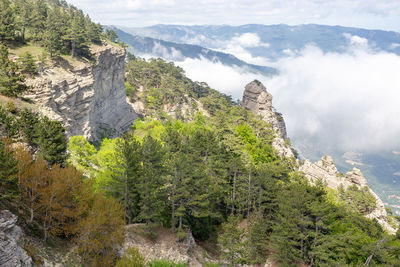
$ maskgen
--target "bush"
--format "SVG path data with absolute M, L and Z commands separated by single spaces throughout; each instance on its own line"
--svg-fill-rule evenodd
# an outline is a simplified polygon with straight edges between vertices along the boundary
M 148 266 L 151 267 L 187 267 L 188 265 L 188 264 L 180 262 L 176 263 L 168 260 L 164 260 L 164 259 L 162 260 L 154 260 L 150 262 L 149 262 Z
M 146 266 L 145 262 L 145 258 L 141 255 L 137 247 L 130 247 L 127 251 L 125 255 L 117 262 L 116 266 L 119 267 L 142 267 Z

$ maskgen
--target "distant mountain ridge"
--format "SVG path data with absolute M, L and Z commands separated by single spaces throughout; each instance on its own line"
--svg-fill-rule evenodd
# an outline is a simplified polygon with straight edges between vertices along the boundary
M 114 30 L 122 41 L 126 42 L 129 45 L 128 50 L 136 55 L 149 55 L 153 57 L 160 57 L 167 60 L 178 61 L 182 61 L 187 58 L 194 59 L 201 59 L 203 58 L 215 63 L 219 62 L 224 65 L 234 67 L 236 66 L 245 70 L 246 71 L 259 73 L 267 76 L 277 74 L 277 70 L 271 67 L 252 64 L 247 63 L 230 54 L 217 51 L 203 47 L 198 45 L 177 43 L 154 38 L 135 35 L 130 34 L 114 26 L 108 26 L 107 28 Z
M 338 26 L 333 26 L 310 24 L 291 26 L 283 24 L 273 25 L 248 24 L 239 26 L 219 25 L 186 26 L 180 25 L 156 25 L 148 27 L 117 27 L 131 34 L 181 43 L 201 45 L 211 49 L 217 49 L 234 38 L 246 33 L 253 33 L 257 34 L 261 42 L 270 46 L 260 45 L 253 45 L 245 49 L 250 52 L 253 57 L 260 56 L 267 57 L 273 60 L 290 55 L 299 51 L 309 44 L 313 44 L 320 48 L 323 52 L 342 52 L 347 49 L 351 36 L 356 36 L 366 40 L 372 49 L 376 51 L 384 51 L 400 55 L 400 33 L 391 31 L 375 30 Z

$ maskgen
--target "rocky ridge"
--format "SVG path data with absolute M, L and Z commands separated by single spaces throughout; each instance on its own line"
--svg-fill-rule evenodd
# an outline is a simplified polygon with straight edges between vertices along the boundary
M 275 132 L 275 137 L 273 142 L 273 146 L 279 153 L 282 156 L 291 158 L 295 156 L 292 150 L 285 140 L 287 140 L 287 136 L 285 123 L 281 114 L 275 111 L 272 104 L 272 95 L 268 93 L 264 85 L 258 81 L 253 81 L 246 85 L 242 102 L 243 107 L 262 117 L 262 119 L 269 123 Z M 320 161 L 313 163 L 306 159 L 303 164 L 299 167 L 299 171 L 303 172 L 310 182 L 314 182 L 320 179 L 326 183 L 328 187 L 332 188 L 337 190 L 341 184 L 346 188 L 352 185 L 356 185 L 360 188 L 368 185 L 366 180 L 359 168 L 355 168 L 344 175 L 341 175 L 330 156 L 324 156 Z M 369 188 L 370 191 L 376 200 L 376 209 L 365 216 L 369 218 L 375 218 L 389 233 L 394 234 L 397 230 L 388 224 L 386 211 L 382 200 Z
M 22 229 L 16 225 L 18 219 L 16 215 L 13 214 L 7 210 L 2 210 L 0 213 L 0 266 L 4 267 L 25 266 L 32 266 L 32 259 L 28 256 L 26 252 L 19 244 L 20 239 L 22 235 Z
M 312 163 L 308 160 L 305 160 L 304 164 L 300 166 L 299 171 L 303 172 L 310 182 L 314 182 L 320 179 L 327 184 L 327 186 L 336 190 L 342 185 L 345 189 L 352 185 L 355 185 L 360 188 L 366 186 L 368 186 L 367 182 L 360 169 L 354 168 L 350 171 L 343 175 L 339 173 L 335 164 L 330 156 L 323 156 L 321 160 L 314 163 Z M 391 234 L 393 234 L 397 231 L 392 226 L 388 224 L 387 217 L 387 213 L 384 204 L 377 194 L 368 187 L 370 192 L 375 197 L 376 201 L 376 208 L 370 213 L 366 215 L 367 218 L 376 219 L 382 226 L 386 230 Z
M 293 152 L 290 146 L 286 140 L 288 140 L 285 123 L 281 113 L 276 112 L 272 105 L 272 95 L 268 93 L 264 85 L 260 81 L 255 80 L 246 85 L 242 101 L 242 107 L 253 112 L 253 113 L 262 117 L 262 119 L 270 124 L 275 133 L 275 137 L 272 144 L 274 148 L 278 151 L 280 155 L 290 158 L 295 157 Z
M 31 89 L 25 93 L 24 97 L 34 102 L 42 113 L 52 119 L 60 121 L 66 129 L 67 136 L 84 135 L 88 140 L 97 141 L 104 135 L 109 136 L 115 136 L 124 132 L 138 116 L 127 102 L 124 82 L 125 50 L 105 43 L 101 46 L 92 46 L 91 50 L 96 59 L 96 64 L 80 62 L 71 64 L 65 60 L 60 59 L 51 66 L 44 68 L 34 79 L 28 79 L 27 83 Z

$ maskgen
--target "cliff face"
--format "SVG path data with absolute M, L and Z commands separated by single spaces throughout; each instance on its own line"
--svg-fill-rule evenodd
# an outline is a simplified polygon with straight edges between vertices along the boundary
M 272 104 L 272 96 L 266 90 L 263 84 L 257 81 L 253 81 L 245 87 L 242 103 L 243 107 L 262 117 L 265 121 L 269 123 L 275 132 L 275 137 L 273 143 L 274 148 L 278 151 L 281 156 L 290 157 L 294 156 L 291 147 L 284 142 L 287 138 L 286 128 L 284 120 L 281 114 L 275 111 Z M 320 179 L 326 183 L 329 188 L 338 189 L 341 184 L 346 188 L 352 185 L 356 185 L 360 188 L 368 185 L 362 173 L 359 169 L 355 168 L 344 175 L 340 175 L 331 157 L 325 155 L 321 160 L 313 164 L 309 160 L 305 160 L 304 164 L 299 167 L 299 171 L 303 172 L 310 182 L 314 182 Z M 369 188 L 370 191 L 376 200 L 376 209 L 365 216 L 369 218 L 375 218 L 389 233 L 394 234 L 396 230 L 388 224 L 386 211 L 382 200 Z
M 0 211 L 0 266 L 4 267 L 25 266 L 32 266 L 32 260 L 27 254 L 19 245 L 19 240 L 22 234 L 22 230 L 16 225 L 17 220 L 17 216 L 16 216 L 7 210 L 2 210 L 4 211 Z
M 38 105 L 41 112 L 50 118 L 62 122 L 69 136 L 82 135 L 93 141 L 99 140 L 102 135 L 115 136 L 125 131 L 138 116 L 127 102 L 125 89 L 123 81 L 124 77 L 125 50 L 109 45 L 91 47 L 96 59 L 96 64 L 84 63 L 80 62 L 72 65 L 65 61 L 61 61 L 43 70 L 33 79 L 28 80 L 27 84 L 32 87 L 24 96 Z
M 345 189 L 352 185 L 356 185 L 360 188 L 366 186 L 367 186 L 367 182 L 362 173 L 358 168 L 355 168 L 344 175 L 340 175 L 331 157 L 329 156 L 324 156 L 321 160 L 314 163 L 312 163 L 308 160 L 305 160 L 304 164 L 300 166 L 299 171 L 303 172 L 310 182 L 314 182 L 320 179 L 326 183 L 328 187 L 332 188 L 337 190 L 341 184 Z M 383 203 L 381 199 L 369 188 L 369 190 L 376 200 L 376 208 L 370 213 L 365 216 L 372 219 L 375 218 L 382 226 L 385 229 L 391 234 L 395 234 L 396 230 L 388 224 L 387 218 L 387 214 Z
M 283 118 L 281 114 L 275 111 L 272 105 L 272 95 L 268 93 L 264 85 L 258 81 L 253 81 L 246 85 L 242 101 L 242 106 L 247 109 L 260 116 L 267 122 L 271 125 L 272 128 L 275 132 L 275 137 L 272 144 L 274 148 L 278 151 L 281 156 L 290 157 L 294 157 L 293 152 L 289 145 L 286 144 L 287 136 L 285 123 Z

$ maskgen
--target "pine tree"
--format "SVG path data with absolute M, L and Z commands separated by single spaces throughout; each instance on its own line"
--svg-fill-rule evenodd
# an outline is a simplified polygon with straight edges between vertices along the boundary
M 53 58 L 55 54 L 61 50 L 62 46 L 62 38 L 65 33 L 64 27 L 63 16 L 60 8 L 56 7 L 48 11 L 45 23 L 45 29 L 43 33 L 42 44 L 47 50 L 51 58 Z
M 164 152 L 160 143 L 148 135 L 144 140 L 142 146 L 142 174 L 140 180 L 139 188 L 141 197 L 140 204 L 140 211 L 139 218 L 143 220 L 147 223 L 160 221 L 161 214 L 163 210 L 166 199 L 165 191 L 162 186 L 165 184 L 164 169 Z
M 70 24 L 67 30 L 67 34 L 65 38 L 70 42 L 71 46 L 71 55 L 73 58 L 76 57 L 77 53 L 78 52 L 82 53 L 85 48 L 85 35 L 85 30 L 84 17 L 81 11 L 75 10 L 72 14 L 72 15 L 70 19 Z
M 29 143 L 30 145 L 34 145 L 35 143 L 35 139 L 39 137 L 37 136 L 36 127 L 39 122 L 40 122 L 38 118 L 37 114 L 32 113 L 32 112 L 25 108 L 24 110 L 19 113 L 20 117 L 18 121 L 21 129 L 24 134 L 25 141 Z
M 57 163 L 59 164 L 63 164 L 66 158 L 66 152 L 67 144 L 65 134 L 65 130 L 62 126 L 60 122 L 56 121 L 52 121 L 46 117 L 43 117 L 38 125 L 36 130 L 38 134 L 38 140 L 36 141 L 39 145 L 42 154 L 45 160 L 49 162 L 50 165 Z
M 6 46 L 0 43 L 0 93 L 4 94 L 8 96 L 16 96 L 20 93 L 27 89 L 27 87 L 24 83 L 24 78 L 19 72 L 18 65 L 10 60 L 8 57 L 9 54 Z
M 6 147 L 0 138 L 0 201 L 5 200 L 13 200 L 19 197 L 19 192 L 18 183 L 17 168 L 17 162 L 14 157 Z
M 227 222 L 222 225 L 222 233 L 218 237 L 218 244 L 220 248 L 221 252 L 221 257 L 229 262 L 230 266 L 236 266 L 241 263 L 245 258 L 244 234 L 244 230 L 239 228 L 238 225 L 240 217 L 236 217 L 232 215 L 228 217 Z
M 26 29 L 31 25 L 33 20 L 32 15 L 32 11 L 34 8 L 33 2 L 28 0 L 14 0 L 16 5 L 16 11 L 18 15 L 16 20 L 18 28 L 21 34 L 21 41 L 25 43 L 25 37 Z
M 140 176 L 142 172 L 141 159 L 141 146 L 133 134 L 127 133 L 124 138 L 119 140 L 117 144 L 117 150 L 114 156 L 118 171 L 113 174 L 110 182 L 106 189 L 107 192 L 116 198 L 116 200 L 120 201 L 124 210 L 124 218 L 129 225 L 138 215 L 140 211 L 140 195 L 138 187 L 140 183 Z
M 33 75 L 37 74 L 37 67 L 33 58 L 32 54 L 28 52 L 26 52 L 22 54 L 18 60 L 19 64 L 19 68 L 21 72 L 21 73 L 26 74 Z
M 0 41 L 3 42 L 7 41 L 14 40 L 15 36 L 16 25 L 15 20 L 15 15 L 9 0 L 0 0 Z

